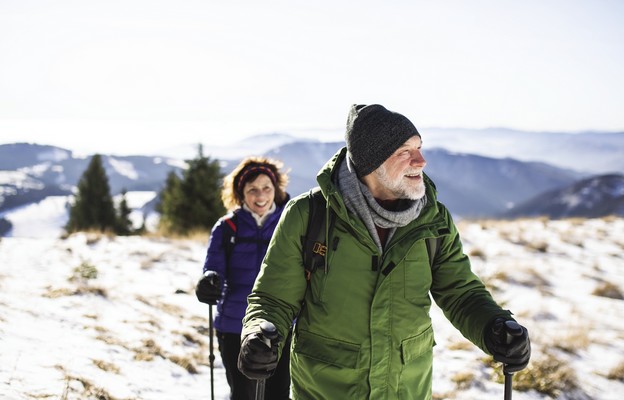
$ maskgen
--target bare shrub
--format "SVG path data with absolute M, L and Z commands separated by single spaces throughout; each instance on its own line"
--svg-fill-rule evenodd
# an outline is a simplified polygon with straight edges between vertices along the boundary
M 432 393 L 432 400 L 446 400 L 451 399 L 455 397 L 455 394 L 453 393 Z
M 501 269 L 496 272 L 489 277 L 489 280 L 496 280 L 500 281 L 507 282 L 510 280 L 510 277 L 507 271 Z
M 104 360 L 92 360 L 94 364 L 95 365 L 102 370 L 107 372 L 111 372 L 117 374 L 119 374 L 120 370 L 117 366 L 111 363 L 103 361 Z
M 193 333 L 185 332 L 180 334 L 183 336 L 185 342 L 194 345 L 202 346 L 205 342 L 200 338 L 196 337 Z
M 546 253 L 548 250 L 548 243 L 544 241 L 539 241 L 535 242 L 527 242 L 525 243 L 525 247 L 531 250 L 542 253 Z
M 469 252 L 468 256 L 476 258 L 477 257 L 482 259 L 484 260 L 486 259 L 486 255 L 484 251 L 482 249 L 478 248 L 474 248 Z
M 607 374 L 607 378 L 611 380 L 615 380 L 619 381 L 624 382 L 624 362 L 621 362 L 620 364 L 615 367 Z
M 104 334 L 109 332 L 108 329 L 98 325 L 96 326 L 94 326 L 93 329 L 97 332 L 101 334 Z
M 143 346 L 133 349 L 135 353 L 134 359 L 140 361 L 151 361 L 157 356 L 162 358 L 166 358 L 161 347 L 157 345 L 153 339 L 147 339 L 143 341 Z
M 560 359 L 549 353 L 543 353 L 542 357 L 531 362 L 525 369 L 514 374 L 513 389 L 524 392 L 534 390 L 538 392 L 557 399 L 562 393 L 566 393 L 578 391 L 579 389 L 575 372 Z M 494 373 L 493 377 L 496 382 L 504 383 L 504 376 L 501 364 L 496 362 L 490 357 L 490 362 L 494 367 Z
M 167 358 L 172 362 L 180 366 L 186 370 L 191 374 L 196 374 L 199 372 L 198 371 L 193 362 L 191 358 L 172 355 Z
M 447 346 L 449 350 L 470 350 L 474 349 L 474 345 L 470 342 L 466 340 L 462 340 L 464 341 L 456 341 L 451 343 Z
M 87 281 L 92 279 L 96 279 L 98 275 L 98 271 L 95 266 L 85 261 L 83 261 L 78 267 L 74 268 L 72 275 L 69 279 L 70 282 L 76 282 Z
M 525 286 L 541 289 L 540 290 L 545 292 L 547 288 L 551 286 L 549 281 L 539 272 L 532 268 L 528 268 L 526 271 L 527 276 L 523 279 L 519 280 L 518 284 L 519 283 Z
M 207 243 L 210 236 L 210 231 L 205 229 L 199 229 L 191 231 L 185 234 L 170 232 L 163 228 L 159 228 L 156 232 L 151 232 L 142 236 L 146 236 L 158 239 L 166 238 L 164 239 L 183 240 L 189 240 L 202 243 Z
M 579 328 L 572 331 L 565 335 L 555 339 L 554 347 L 564 351 L 571 354 L 575 354 L 579 351 L 587 348 L 591 343 L 588 333 L 591 329 L 585 328 Z
M 90 294 L 94 294 L 106 298 L 109 296 L 105 288 L 83 284 L 76 288 L 54 288 L 48 287 L 46 292 L 42 294 L 42 297 L 49 298 L 53 299 L 65 296 L 72 296 Z
M 610 298 L 619 300 L 623 300 L 624 296 L 618 286 L 609 282 L 604 282 L 595 288 L 592 294 L 597 296 Z
M 66 296 L 70 296 L 74 294 L 75 290 L 74 289 L 66 288 L 54 288 L 48 287 L 46 292 L 42 294 L 42 297 L 52 299 Z
M 460 372 L 451 377 L 451 381 L 455 384 L 458 389 L 463 390 L 469 388 L 474 381 L 475 377 L 474 373 L 470 372 Z
M 167 303 L 161 302 L 159 302 L 156 306 L 156 308 L 167 313 L 171 315 L 178 316 L 182 315 L 184 314 L 184 310 L 179 306 Z
M 141 264 L 140 268 L 143 270 L 148 270 L 152 268 L 153 268 L 154 264 L 160 263 L 164 262 L 165 258 L 165 253 L 160 253 L 162 254 L 154 255 L 145 260 L 141 262 Z
M 129 349 L 127 345 L 117 338 L 113 336 L 109 335 L 107 335 L 101 334 L 103 335 L 98 335 L 95 340 L 99 340 L 109 345 L 116 345 L 126 349 Z
M 102 287 L 89 285 L 82 285 L 74 291 L 73 295 L 80 295 L 93 294 L 101 297 L 106 298 L 108 297 L 108 293 L 106 289 Z
M 65 400 L 70 398 L 69 395 L 76 392 L 81 399 L 111 400 L 121 400 L 114 397 L 108 393 L 105 389 L 98 387 L 85 378 L 72 375 L 66 374 L 65 379 L 66 383 L 64 392 L 61 399 Z M 74 385 L 70 385 L 74 381 L 80 383 L 82 390 L 77 389 Z
M 116 238 L 116 234 L 109 230 L 102 231 L 96 230 L 90 230 L 86 232 L 86 245 L 92 245 L 96 244 L 101 240 L 106 238 L 113 240 Z
M 183 309 L 179 306 L 161 302 L 154 302 L 147 298 L 141 295 L 137 295 L 136 298 L 139 301 L 149 306 L 165 312 L 172 315 L 178 315 L 178 316 L 183 314 Z

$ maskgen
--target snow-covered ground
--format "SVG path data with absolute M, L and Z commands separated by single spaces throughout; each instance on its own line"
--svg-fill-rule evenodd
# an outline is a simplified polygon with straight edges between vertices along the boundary
M 54 237 L 9 237 L 0 239 L 0 399 L 209 399 L 210 395 L 208 308 L 197 301 L 193 290 L 201 271 L 207 238 L 192 240 L 173 240 L 150 237 L 110 237 L 87 234 L 75 234 L 65 239 Z M 594 290 L 609 288 L 615 294 L 624 292 L 624 219 L 602 219 L 552 221 L 532 219 L 512 222 L 489 221 L 479 222 L 462 221 L 459 225 L 467 253 L 472 255 L 474 268 L 492 290 L 496 299 L 514 312 L 517 319 L 530 330 L 533 348 L 532 369 L 542 365 L 549 355 L 570 372 L 564 378 L 577 386 L 576 391 L 561 395 L 560 399 L 622 399 L 624 381 L 606 377 L 619 366 L 624 369 L 624 300 L 596 295 Z M 503 399 L 503 385 L 492 380 L 492 369 L 484 360 L 484 355 L 459 335 L 435 307 L 432 312 L 436 335 L 434 374 L 434 399 Z M 216 399 L 227 399 L 228 389 L 219 355 L 216 349 L 215 389 Z M 514 391 L 514 400 L 530 400 L 553 398 L 533 391 Z M 561 382 L 552 378 L 544 384 L 553 387 Z

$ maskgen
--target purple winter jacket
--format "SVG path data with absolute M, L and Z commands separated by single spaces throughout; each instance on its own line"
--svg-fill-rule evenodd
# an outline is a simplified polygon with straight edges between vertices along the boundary
M 226 257 L 223 242 L 224 231 L 228 230 L 225 220 L 231 217 L 231 213 L 219 219 L 215 224 L 211 232 L 203 272 L 210 270 L 218 273 L 222 283 L 222 295 L 217 305 L 217 312 L 215 318 L 215 329 L 221 332 L 240 334 L 242 329 L 242 318 L 244 317 L 247 305 L 247 296 L 250 294 L 273 232 L 284 208 L 284 204 L 280 206 L 276 204 L 276 210 L 267 218 L 262 227 L 258 227 L 252 215 L 241 207 L 235 211 L 237 218 L 237 226 L 236 243 L 233 248 L 230 259 L 230 266 L 226 277 Z

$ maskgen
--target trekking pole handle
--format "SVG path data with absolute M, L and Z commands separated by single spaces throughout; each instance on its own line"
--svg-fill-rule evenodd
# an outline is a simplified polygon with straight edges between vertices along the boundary
M 509 320 L 504 322 L 506 334 L 506 343 L 509 344 L 512 342 L 514 337 L 518 337 L 522 335 L 523 333 L 523 328 L 516 322 L 512 320 Z
M 271 341 L 277 338 L 278 336 L 277 330 L 274 324 L 270 322 L 266 321 L 262 321 L 260 325 L 261 333 L 263 337 L 263 342 L 269 347 L 271 347 Z
M 504 322 L 504 327 L 506 334 L 506 343 L 509 344 L 513 341 L 514 337 L 522 336 L 523 332 L 523 328 L 516 322 L 512 320 L 509 320 Z M 504 400 L 512 400 L 512 386 L 513 372 L 509 372 L 507 369 L 507 364 L 503 364 L 504 384 Z
M 512 320 L 509 320 L 504 322 L 504 327 L 506 334 L 506 343 L 509 344 L 512 342 L 515 337 L 520 337 L 523 333 L 523 328 L 516 322 Z M 507 364 L 503 364 L 503 369 L 504 375 L 511 375 L 514 374 L 507 371 Z
M 261 336 L 262 342 L 270 348 L 272 347 L 271 341 L 278 337 L 277 329 L 273 323 L 266 321 L 262 321 L 260 324 Z M 256 387 L 255 400 L 264 400 L 265 390 L 265 385 L 266 379 L 256 379 Z

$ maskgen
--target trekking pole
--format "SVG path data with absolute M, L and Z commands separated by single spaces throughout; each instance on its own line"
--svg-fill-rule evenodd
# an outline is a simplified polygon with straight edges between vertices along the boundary
M 260 325 L 261 332 L 264 339 L 264 343 L 271 348 L 271 340 L 277 338 L 277 330 L 274 324 L 267 321 L 263 321 Z M 265 389 L 266 379 L 258 379 L 256 382 L 256 389 L 255 400 L 264 400 Z
M 210 370 L 211 392 L 211 400 L 215 400 L 214 393 L 214 362 L 215 358 L 213 348 L 213 320 L 212 305 L 209 305 L 209 354 Z
M 505 322 L 506 340 L 507 344 L 511 343 L 514 337 L 522 336 L 523 331 L 522 327 L 515 321 L 510 320 Z M 508 371 L 508 364 L 503 364 L 504 382 L 504 400 L 512 400 L 512 390 L 513 372 Z

